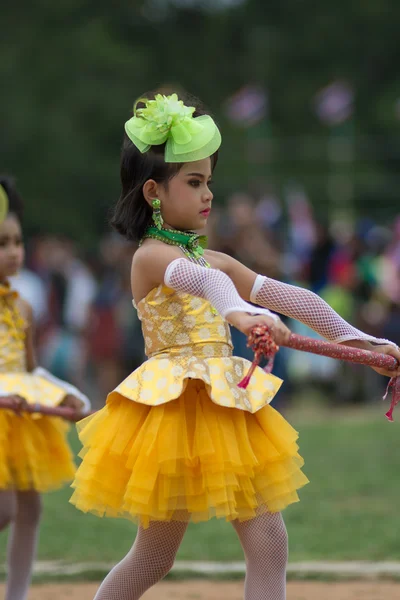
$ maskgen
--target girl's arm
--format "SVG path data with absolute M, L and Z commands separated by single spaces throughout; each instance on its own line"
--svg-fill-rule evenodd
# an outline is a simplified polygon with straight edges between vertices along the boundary
M 285 283 L 257 274 L 243 265 L 238 261 L 227 255 L 216 253 L 212 253 L 220 268 L 230 276 L 244 299 L 299 321 L 305 324 L 328 340 L 337 343 L 342 343 L 354 340 L 366 341 L 378 344 L 384 344 L 391 343 L 387 340 L 379 339 L 364 333 L 348 323 L 329 306 L 321 297 L 307 289 Z
M 249 333 L 256 324 L 265 324 L 269 326 L 277 343 L 283 343 L 288 337 L 290 332 L 279 319 L 268 310 L 253 306 L 242 299 L 230 277 L 221 270 L 203 267 L 184 258 L 172 248 L 160 243 L 151 243 L 141 247 L 134 257 L 132 268 L 132 292 L 137 303 L 152 289 L 163 283 L 172 289 L 208 300 L 227 321 L 245 333 Z
M 379 345 L 379 351 L 393 356 L 400 361 L 400 353 L 396 345 L 389 341 L 366 334 L 348 323 L 339 315 L 321 298 L 316 294 L 304 288 L 283 283 L 257 274 L 229 256 L 213 252 L 207 252 L 209 258 L 231 277 L 243 298 L 257 304 L 304 323 L 319 334 L 330 341 L 370 350 L 376 350 L 376 345 Z M 394 374 L 383 369 L 377 372 L 390 376 Z
M 221 270 L 227 274 L 233 281 L 241 297 L 245 300 L 250 302 L 251 291 L 258 273 L 256 273 L 237 260 L 226 254 L 219 252 L 208 250 L 205 251 L 206 258 L 213 267 Z

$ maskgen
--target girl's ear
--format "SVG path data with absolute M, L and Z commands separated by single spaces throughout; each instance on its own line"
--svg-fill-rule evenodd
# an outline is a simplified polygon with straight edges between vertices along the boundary
M 158 184 L 152 179 L 148 179 L 143 186 L 143 195 L 147 203 L 151 206 L 153 201 L 153 200 L 158 198 Z

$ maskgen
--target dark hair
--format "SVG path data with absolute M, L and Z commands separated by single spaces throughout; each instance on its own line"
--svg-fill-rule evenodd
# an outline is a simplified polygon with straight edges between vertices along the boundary
M 134 241 L 139 241 L 152 221 L 152 210 L 143 195 L 143 185 L 150 179 L 167 186 L 169 182 L 180 170 L 184 163 L 166 163 L 164 159 L 165 144 L 151 147 L 148 151 L 142 154 L 125 133 L 121 155 L 120 174 L 122 188 L 120 197 L 113 211 L 111 219 L 111 224 L 117 231 L 128 239 Z M 195 107 L 194 117 L 210 113 L 206 110 L 199 100 L 190 95 L 179 93 L 179 97 L 186 105 Z M 212 169 L 217 165 L 218 151 L 211 157 Z M 141 97 L 151 99 L 159 92 L 144 93 Z M 145 106 L 139 103 L 138 107 Z M 161 93 L 167 93 L 164 89 Z
M 15 215 L 21 222 L 23 214 L 23 203 L 22 199 L 17 190 L 15 184 L 15 180 L 10 176 L 4 175 L 0 175 L 0 184 L 3 188 L 8 196 L 9 206 L 8 213 Z

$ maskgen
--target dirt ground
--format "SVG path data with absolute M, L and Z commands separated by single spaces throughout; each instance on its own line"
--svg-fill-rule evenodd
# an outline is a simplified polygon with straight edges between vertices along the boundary
M 288 587 L 288 595 L 287 600 L 398 600 L 400 596 L 400 584 L 385 582 L 367 582 L 328 583 L 312 582 L 289 582 Z M 143 600 L 227 600 L 243 600 L 243 584 L 239 582 L 223 582 L 185 581 L 183 582 L 168 582 L 159 584 L 143 596 Z M 92 600 L 98 587 L 98 584 L 51 584 L 33 586 L 27 600 Z M 0 585 L 0 597 L 4 597 L 4 585 Z

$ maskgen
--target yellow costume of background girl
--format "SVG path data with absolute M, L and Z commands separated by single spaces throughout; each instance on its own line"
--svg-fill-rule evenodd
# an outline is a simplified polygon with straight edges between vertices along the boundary
M 6 600 L 25 600 L 30 581 L 32 566 L 36 548 L 41 510 L 41 493 L 56 489 L 68 483 L 74 477 L 75 467 L 72 453 L 67 441 L 68 424 L 60 418 L 29 413 L 23 410 L 26 404 L 51 406 L 66 405 L 79 410 L 90 407 L 87 398 L 72 386 L 55 378 L 43 369 L 36 367 L 33 345 L 33 326 L 31 306 L 10 287 L 8 278 L 15 274 L 22 265 L 24 254 L 21 225 L 22 203 L 11 178 L 1 177 L 0 182 L 0 396 L 10 400 L 15 410 L 0 409 L 0 531 L 10 525 L 8 555 Z

